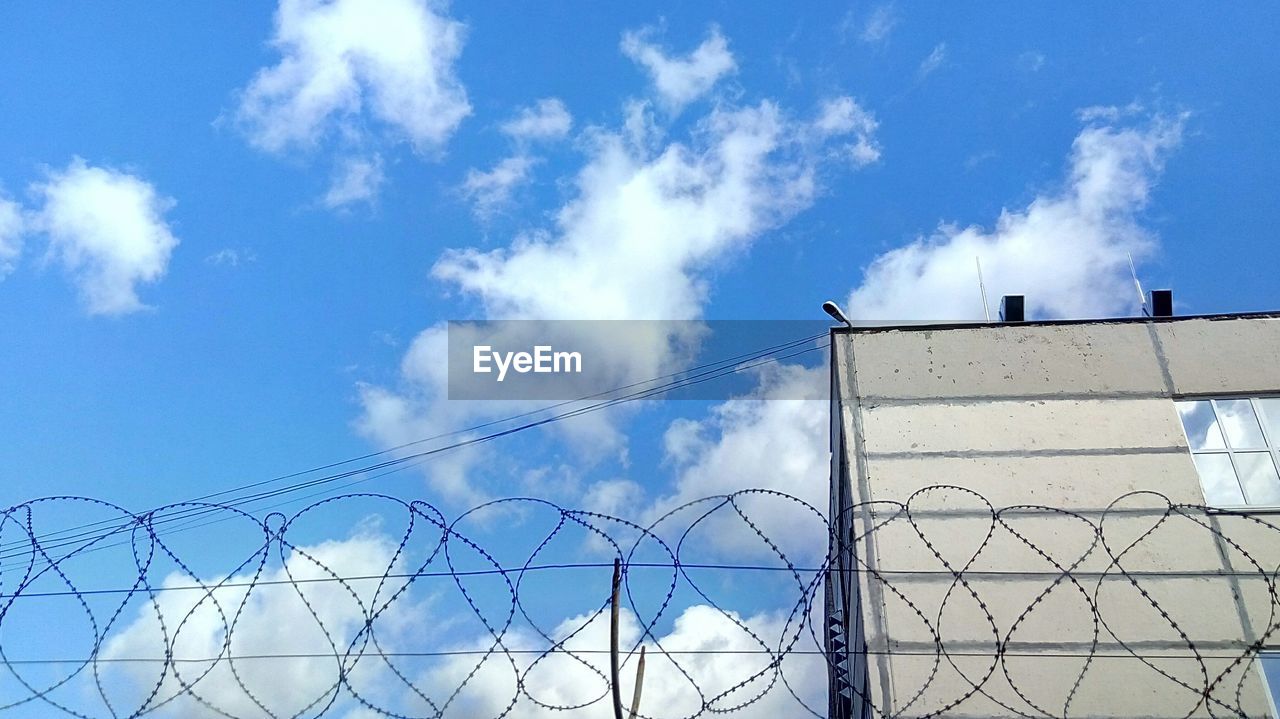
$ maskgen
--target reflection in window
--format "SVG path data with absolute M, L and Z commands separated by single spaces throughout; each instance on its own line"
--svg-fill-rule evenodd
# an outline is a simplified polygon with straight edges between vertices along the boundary
M 1229 456 L 1225 454 L 1195 454 L 1195 463 L 1201 479 L 1201 483 L 1207 500 L 1210 505 L 1220 506 L 1241 505 L 1246 503 Z
M 1225 445 L 1210 400 L 1205 400 L 1177 402 L 1177 406 L 1191 447 L 1193 451 L 1208 449 L 1224 449 Z
M 1182 400 L 1176 404 L 1193 455 L 1207 503 L 1216 506 L 1280 506 L 1280 397 L 1232 397 L 1234 398 Z
M 1269 691 L 1272 707 L 1272 715 L 1277 716 L 1277 707 L 1280 707 L 1280 652 L 1274 651 L 1264 651 L 1259 656 L 1263 677 Z
M 1237 470 L 1246 493 L 1253 504 L 1280 504 L 1280 481 L 1273 458 L 1269 452 L 1238 453 L 1234 458 Z
M 1258 407 L 1261 413 L 1265 430 L 1269 436 L 1273 438 L 1280 437 L 1280 398 L 1262 398 L 1255 400 L 1254 404 Z
M 1246 399 L 1236 399 L 1232 400 L 1217 400 L 1213 402 L 1230 446 L 1235 449 L 1254 448 L 1265 447 L 1265 442 L 1250 400 Z

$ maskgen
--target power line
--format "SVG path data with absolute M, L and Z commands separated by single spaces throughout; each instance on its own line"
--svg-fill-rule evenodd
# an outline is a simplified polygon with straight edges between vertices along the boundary
M 610 649 L 585 649 L 550 646 L 543 649 L 491 649 L 412 651 L 364 651 L 316 653 L 245 654 L 202 658 L 164 657 L 103 657 L 28 659 L 0 659 L 0 665 L 82 665 L 94 663 L 161 663 L 166 664 L 189 663 L 211 663 L 259 660 L 393 658 L 431 658 L 465 656 L 510 655 L 609 655 Z M 1027 650 L 1019 651 L 994 651 L 954 650 L 939 647 L 933 651 L 919 650 L 889 650 L 861 649 L 858 654 L 877 656 L 961 657 L 994 660 L 1002 657 L 1064 659 L 1189 660 L 1217 659 L 1228 660 L 1238 659 L 1240 654 L 1199 652 L 1191 653 L 1162 652 L 1156 653 L 1136 652 L 1108 653 L 1097 651 L 1080 652 Z M 775 657 L 780 661 L 790 656 L 828 657 L 829 653 L 823 650 L 790 648 L 783 650 L 755 649 L 659 649 L 650 655 L 761 655 Z
M 631 383 L 573 399 L 557 402 L 548 406 L 415 440 L 357 457 L 338 461 L 317 467 L 208 494 L 188 501 L 203 501 L 235 492 L 268 484 L 388 454 L 434 440 L 475 431 L 546 412 L 576 403 L 608 396 L 621 391 L 735 362 L 749 361 L 825 337 L 824 333 L 796 339 L 770 347 L 745 353 L 696 366 L 683 370 Z
M 1256 572 L 1217 570 L 1167 571 L 1154 570 L 1146 571 L 1125 570 L 1101 571 L 1072 570 L 1068 575 L 1058 571 L 1013 570 L 980 570 L 962 571 L 914 569 L 910 570 L 733 564 L 673 562 L 624 562 L 625 569 L 647 569 L 747 571 L 840 575 L 871 574 L 895 578 L 924 577 L 980 581 L 986 578 L 1038 580 L 1069 577 L 1090 579 L 1105 578 L 1124 581 L 1131 577 L 1163 579 L 1221 578 L 1270 576 Z M 540 564 L 508 568 L 428 571 L 268 580 L 165 586 L 141 585 L 137 586 L 37 592 L 0 593 L 0 600 L 122 594 L 142 594 L 193 591 L 213 592 L 225 589 L 252 588 L 268 586 L 339 583 L 396 579 L 416 579 L 518 575 L 553 570 L 592 569 L 607 569 L 613 566 L 612 562 L 577 562 Z
M 143 594 L 188 591 L 213 591 L 229 589 L 287 585 L 341 583 L 364 581 L 383 581 L 389 579 L 406 579 L 505 575 L 531 573 L 553 570 L 611 568 L 612 562 L 583 562 L 579 563 L 555 563 L 506 568 L 467 570 L 448 570 L 399 573 L 393 572 L 374 575 L 330 576 L 297 579 L 265 580 L 169 586 L 139 586 L 124 588 L 89 589 L 5 594 L 0 591 L 0 599 L 11 598 L 17 599 L 120 594 Z M 812 573 L 834 571 L 824 567 L 792 567 L 784 566 L 686 563 L 628 562 L 623 565 L 628 569 L 698 569 L 732 571 L 764 571 Z
M 142 516 L 164 511 L 168 507 L 199 503 L 210 498 L 257 487 L 370 458 L 381 456 L 442 437 L 452 436 L 538 414 L 560 407 L 634 387 L 682 375 L 686 377 L 488 434 L 367 466 L 341 472 L 234 499 L 214 507 L 187 507 L 151 523 L 159 524 L 199 517 L 227 507 L 237 507 L 370 472 L 413 463 L 418 464 L 440 454 L 462 448 L 486 443 L 520 432 L 627 403 L 662 395 L 673 391 L 826 348 L 829 342 L 777 356 L 770 355 L 795 348 L 825 336 L 817 334 L 782 343 L 771 347 L 700 365 L 690 369 L 649 379 L 538 409 L 407 443 L 380 451 L 267 480 L 251 483 L 143 512 Z M 36 543 L 75 532 L 41 548 L 46 550 L 75 545 L 89 545 L 135 525 L 135 519 L 97 521 L 55 531 L 37 538 Z M 0 561 L 26 556 L 21 553 L 0 553 Z M 102 532 L 84 531 L 112 522 L 118 523 Z M 15 540 L 8 546 L 30 546 L 30 542 Z M 343 486 L 350 486 L 366 480 L 358 480 Z
M 610 654 L 609 649 L 573 649 L 549 647 L 545 649 L 506 649 L 444 650 L 416 652 L 410 651 L 397 652 L 375 651 L 344 653 L 294 653 L 230 655 L 210 658 L 150 657 L 92 657 L 80 659 L 66 658 L 0 660 L 0 665 L 30 665 L 108 663 L 212 663 L 251 660 L 361 658 L 422 658 L 491 655 L 497 653 L 512 655 L 577 654 Z M 767 655 L 771 656 L 802 655 L 822 656 L 826 653 L 819 650 L 791 650 L 787 651 L 714 649 L 669 649 L 660 652 L 670 655 Z

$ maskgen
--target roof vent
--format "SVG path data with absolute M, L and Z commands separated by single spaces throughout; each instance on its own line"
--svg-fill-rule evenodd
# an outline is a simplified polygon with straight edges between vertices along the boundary
M 1024 295 L 1006 295 L 1002 297 L 1000 308 L 1000 318 L 1002 322 L 1008 323 L 1025 321 L 1024 301 Z
M 1150 291 L 1150 306 L 1153 317 L 1173 317 L 1173 307 L 1172 290 L 1168 289 L 1161 289 Z

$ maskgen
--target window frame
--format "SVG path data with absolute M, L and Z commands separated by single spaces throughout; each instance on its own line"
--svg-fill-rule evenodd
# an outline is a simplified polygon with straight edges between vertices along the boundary
M 1280 437 L 1272 437 L 1261 409 L 1256 400 L 1280 400 L 1280 393 L 1267 392 L 1252 394 L 1227 394 L 1174 396 L 1175 410 L 1194 465 L 1206 506 L 1236 512 L 1280 511 L 1280 504 L 1273 502 L 1251 504 L 1236 461 L 1236 454 L 1269 454 L 1278 477 L 1280 477 Z M 1205 490 L 1204 479 L 1201 475 L 1199 466 L 1193 462 L 1198 455 L 1227 455 L 1240 493 L 1246 504 L 1211 504 Z M 1240 449 L 1233 448 L 1217 406 L 1217 401 L 1234 401 L 1247 400 L 1263 439 L 1263 447 Z M 1207 401 L 1213 414 L 1213 420 L 1222 437 L 1223 448 L 1198 450 L 1194 448 L 1186 424 L 1178 407 L 1178 402 Z

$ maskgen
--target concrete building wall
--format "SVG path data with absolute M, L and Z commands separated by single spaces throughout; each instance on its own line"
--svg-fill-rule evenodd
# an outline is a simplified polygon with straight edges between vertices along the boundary
M 1280 565 L 1280 516 L 1230 517 L 1176 506 L 1205 502 L 1173 398 L 1177 396 L 1280 392 L 1280 319 L 1240 318 L 852 330 L 834 334 L 833 377 L 838 404 L 833 445 L 843 455 L 832 466 L 856 507 L 847 524 L 857 553 L 859 616 L 867 645 L 866 671 L 872 706 L 891 716 L 1269 716 L 1268 699 L 1249 650 L 1254 644 L 1280 645 L 1274 577 L 1264 578 Z

